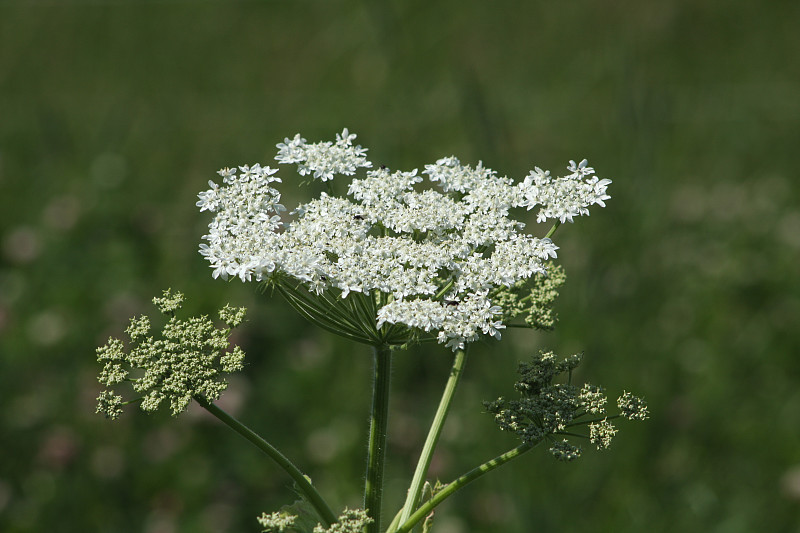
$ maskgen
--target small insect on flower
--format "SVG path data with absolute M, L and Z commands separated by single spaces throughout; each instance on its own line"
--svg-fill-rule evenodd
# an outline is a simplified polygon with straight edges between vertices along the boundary
M 446 300 L 445 303 L 449 306 L 458 306 L 459 302 L 455 300 Z

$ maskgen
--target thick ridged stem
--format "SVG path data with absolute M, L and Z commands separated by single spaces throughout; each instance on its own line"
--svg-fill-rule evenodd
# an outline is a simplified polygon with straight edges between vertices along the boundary
M 379 533 L 381 529 L 381 509 L 383 490 L 383 479 L 386 449 L 391 369 L 391 348 L 386 344 L 373 347 L 375 359 L 374 370 L 373 396 L 370 427 L 368 457 L 364 498 L 364 507 L 374 521 L 367 526 L 367 533 Z

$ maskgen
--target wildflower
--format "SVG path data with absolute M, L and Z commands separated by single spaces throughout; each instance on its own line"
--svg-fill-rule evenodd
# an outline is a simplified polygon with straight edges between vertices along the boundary
M 585 383 L 579 394 L 579 399 L 581 407 L 588 413 L 595 415 L 604 413 L 607 400 L 602 387 L 594 386 Z
M 304 176 L 310 174 L 323 181 L 332 180 L 335 174 L 353 175 L 358 168 L 373 166 L 365 157 L 366 149 L 359 145 L 353 146 L 352 141 L 357 137 L 345 128 L 341 134 L 337 134 L 337 143 L 326 142 L 309 144 L 298 134 L 290 141 L 287 137 L 284 142 L 277 145 L 279 152 L 275 159 L 281 163 L 298 163 L 298 173 Z
M 123 404 L 123 400 L 121 396 L 115 394 L 113 390 L 104 390 L 97 399 L 98 403 L 96 411 L 98 414 L 102 414 L 108 418 L 113 419 L 111 420 L 117 419 L 122 412 L 121 405 Z
M 298 516 L 290 513 L 294 511 L 301 511 L 302 507 L 296 505 L 286 507 L 281 511 L 269 514 L 264 513 L 256 519 L 263 528 L 263 533 L 281 533 L 285 531 L 308 531 L 312 525 L 306 526 L 309 519 L 305 518 L 301 524 Z M 313 528 L 312 533 L 362 533 L 366 525 L 375 521 L 363 510 L 346 508 L 336 522 L 327 529 L 318 523 Z
M 588 427 L 588 435 L 584 436 L 599 449 L 607 449 L 618 431 L 610 421 L 615 418 L 641 419 L 643 401 L 625 392 L 617 401 L 622 413 L 615 415 L 605 415 L 605 405 L 607 400 L 602 388 L 588 384 L 578 387 L 569 383 L 557 383 L 554 379 L 563 374 L 569 374 L 579 365 L 581 357 L 576 355 L 560 361 L 553 352 L 540 352 L 531 362 L 519 364 L 520 379 L 514 386 L 521 395 L 520 400 L 507 400 L 503 398 L 484 403 L 485 409 L 492 414 L 500 430 L 514 432 L 523 443 L 533 445 L 545 440 L 552 442 L 550 451 L 557 460 L 572 461 L 582 454 L 580 447 L 573 445 L 565 438 L 557 442 L 556 436 L 581 437 L 575 430 L 581 426 Z
M 626 391 L 617 399 L 617 404 L 623 417 L 632 420 L 644 420 L 648 418 L 647 406 L 644 400 Z
M 298 516 L 296 516 L 281 512 L 274 512 L 270 514 L 264 513 L 256 519 L 263 528 L 263 533 L 282 533 L 293 526 Z
M 570 175 L 556 179 L 538 168 L 518 184 L 479 163 L 474 168 L 450 156 L 424 166 L 424 170 L 396 171 L 374 166 L 366 157 L 367 149 L 353 143 L 356 137 L 346 129 L 332 142 L 309 143 L 300 134 L 277 145 L 277 163 L 296 165 L 299 175 L 327 181 L 365 169 L 363 175 L 351 178 L 343 197 L 325 193 L 290 212 L 294 218 L 284 223 L 279 193 L 272 185 L 280 180 L 275 169 L 257 165 L 219 171 L 224 183 L 199 194 L 198 206 L 215 214 L 199 251 L 212 265 L 212 276 L 271 283 L 309 320 L 351 339 L 373 344 L 404 344 L 418 336 L 433 338 L 455 350 L 486 335 L 498 338 L 513 313 L 502 305 L 524 300 L 528 310 L 528 327 L 553 327 L 549 306 L 562 276 L 555 270 L 553 282 L 547 285 L 548 261 L 557 257 L 558 246 L 551 240 L 524 233 L 525 224 L 511 217 L 511 208 L 541 206 L 540 219 L 554 218 L 563 222 L 588 213 L 589 205 L 604 205 L 608 180 L 599 180 L 585 161 L 569 164 Z M 529 287 L 539 287 L 537 295 L 523 293 Z
M 343 514 L 339 516 L 337 522 L 332 524 L 330 528 L 324 528 L 319 524 L 313 529 L 313 533 L 361 533 L 366 525 L 375 521 L 368 516 L 366 510 L 356 509 L 352 510 L 345 508 Z
M 587 166 L 588 162 L 584 159 L 578 164 L 571 160 L 567 168 L 572 173 L 564 177 L 552 178 L 549 172 L 536 167 L 519 186 L 520 192 L 524 197 L 523 205 L 529 210 L 538 205 L 542 206 L 537 215 L 537 222 L 543 222 L 549 219 L 556 219 L 563 223 L 567 221 L 573 222 L 575 216 L 589 215 L 588 207 L 595 204 L 605 208 L 604 201 L 611 198 L 607 193 L 607 187 L 612 181 L 607 179 L 600 179 L 594 175 L 594 168 Z
M 217 330 L 207 316 L 197 317 L 181 320 L 173 315 L 182 307 L 183 294 L 166 290 L 161 298 L 154 298 L 153 302 L 162 313 L 171 317 L 162 329 L 161 340 L 150 336 L 150 319 L 144 316 L 132 319 L 126 331 L 130 339 L 130 350 L 126 353 L 123 340 L 111 338 L 104 346 L 97 349 L 97 360 L 104 364 L 98 379 L 103 385 L 110 386 L 127 381 L 131 382 L 134 391 L 140 394 L 140 407 L 146 411 L 154 411 L 165 401 L 169 403 L 173 415 L 177 415 L 185 409 L 194 396 L 201 395 L 210 401 L 217 400 L 228 384 L 220 375 L 243 369 L 244 352 L 237 346 L 228 351 L 228 338 L 231 328 L 238 326 L 244 318 L 245 310 L 227 306 L 220 311 L 220 317 L 229 327 Z M 98 398 L 97 412 L 115 420 L 120 414 L 126 402 L 112 390 L 104 390 Z
M 605 449 L 609 447 L 612 440 L 617 431 L 615 427 L 606 418 L 596 423 L 589 423 L 590 436 L 589 434 L 590 441 L 596 445 L 598 449 Z
M 580 457 L 582 453 L 582 451 L 580 447 L 570 444 L 566 438 L 562 440 L 554 443 L 549 450 L 554 457 L 559 461 L 568 462 L 572 461 Z
M 546 273 L 537 273 L 528 280 L 520 280 L 509 286 L 502 285 L 493 289 L 489 294 L 489 298 L 503 309 L 503 322 L 509 322 L 520 316 L 524 316 L 524 323 L 531 327 L 543 330 L 553 330 L 557 320 L 557 316 L 553 309 L 553 305 L 559 294 L 559 288 L 566 282 L 566 276 L 563 268 L 549 260 L 543 264 Z

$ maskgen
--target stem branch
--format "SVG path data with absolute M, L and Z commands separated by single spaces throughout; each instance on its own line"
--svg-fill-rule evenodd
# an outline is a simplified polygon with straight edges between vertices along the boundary
M 411 514 L 418 506 L 424 483 L 433 454 L 454 396 L 456 388 L 461 376 L 466 357 L 466 350 L 457 350 L 451 371 L 433 421 L 422 450 L 408 493 L 407 498 L 400 517 L 398 523 L 402 524 L 408 520 Z
M 328 527 L 336 522 L 337 518 L 319 493 L 313 486 L 307 477 L 287 458 L 277 449 L 259 435 L 222 409 L 207 400 L 202 396 L 197 395 L 193 397 L 203 408 L 253 444 L 266 454 L 284 470 L 295 482 L 297 486 L 317 512 L 324 526 Z
M 557 220 L 545 236 L 544 238 L 551 238 L 552 236 L 561 224 L 561 222 Z
M 481 465 L 461 476 L 452 482 L 448 484 L 438 492 L 427 502 L 418 509 L 397 529 L 395 533 L 406 533 L 412 529 L 415 525 L 429 515 L 431 511 L 443 501 L 457 491 L 476 479 L 517 457 L 534 447 L 535 444 L 526 443 L 522 444 L 511 450 Z

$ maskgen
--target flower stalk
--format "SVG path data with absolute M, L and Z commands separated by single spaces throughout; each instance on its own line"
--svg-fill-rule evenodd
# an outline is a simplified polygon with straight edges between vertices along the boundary
M 372 409 L 371 413 L 366 478 L 364 494 L 364 508 L 374 521 L 367 526 L 367 533 L 379 533 L 380 529 L 383 489 L 383 481 L 386 450 L 391 369 L 391 359 L 392 355 L 390 346 L 383 344 L 374 347 L 374 376 Z
M 466 350 L 458 350 L 455 354 L 454 361 L 439 405 L 424 445 L 410 486 L 405 504 L 399 516 L 398 523 L 405 523 L 418 505 L 427 473 L 446 418 L 449 411 L 456 388 L 461 378 L 466 358 Z
M 253 444 L 268 456 L 292 478 L 296 484 L 298 489 L 315 509 L 323 523 L 328 526 L 336 521 L 336 516 L 319 493 L 310 482 L 310 478 L 301 472 L 290 460 L 271 444 L 251 429 L 222 409 L 198 395 L 194 397 L 198 404 L 222 422 Z
M 524 443 L 493 459 L 482 464 L 466 473 L 450 483 L 446 485 L 429 500 L 413 513 L 394 533 L 405 533 L 409 531 L 427 516 L 441 503 L 457 491 L 473 481 L 516 458 L 534 447 L 536 444 Z

